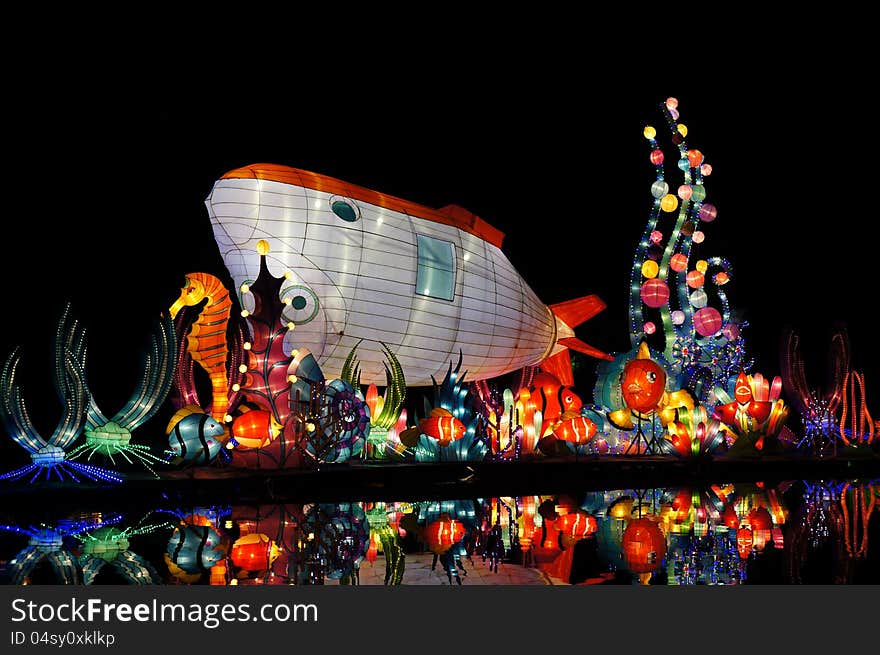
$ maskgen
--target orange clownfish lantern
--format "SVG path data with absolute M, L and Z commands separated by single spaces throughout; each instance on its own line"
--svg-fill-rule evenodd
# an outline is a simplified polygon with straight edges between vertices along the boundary
M 453 416 L 449 411 L 441 408 L 437 408 L 431 411 L 431 416 L 420 420 L 418 424 L 418 428 L 421 433 L 438 440 L 440 446 L 447 446 L 451 443 L 464 437 L 467 429 L 465 425 L 458 419 Z
M 545 436 L 552 431 L 552 426 L 567 412 L 579 412 L 583 404 L 581 398 L 575 394 L 570 386 L 563 385 L 557 377 L 549 373 L 542 372 L 535 375 L 527 390 L 528 394 L 519 393 L 525 400 L 531 400 L 534 410 L 541 412 L 542 419 L 541 436 Z
M 585 417 L 579 415 L 571 416 L 566 412 L 563 416 L 563 420 L 555 427 L 553 433 L 558 439 L 576 444 L 584 444 L 590 441 L 597 432 L 597 426 L 593 421 Z
M 451 547 L 465 536 L 466 531 L 464 526 L 460 521 L 449 518 L 448 514 L 444 514 L 437 520 L 432 522 L 425 527 L 424 532 L 424 537 L 430 551 L 437 554 L 442 554 L 448 551 Z

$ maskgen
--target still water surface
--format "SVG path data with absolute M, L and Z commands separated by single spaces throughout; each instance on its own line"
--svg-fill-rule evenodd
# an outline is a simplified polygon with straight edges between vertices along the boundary
M 233 502 L 194 507 L 157 504 L 156 508 L 128 513 L 91 506 L 55 515 L 51 506 L 26 515 L 7 508 L 0 518 L 0 581 L 5 584 L 310 585 L 762 585 L 851 585 L 880 583 L 880 547 L 878 499 L 880 485 L 877 480 L 792 481 L 770 486 L 759 483 L 721 483 L 698 488 L 615 489 L 600 492 L 387 502 L 237 504 Z

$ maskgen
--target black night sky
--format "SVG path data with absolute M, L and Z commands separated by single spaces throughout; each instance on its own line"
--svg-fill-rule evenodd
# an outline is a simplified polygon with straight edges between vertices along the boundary
M 839 320 L 850 332 L 853 366 L 866 372 L 869 409 L 880 414 L 880 375 L 874 341 L 877 299 L 874 266 L 876 223 L 869 141 L 875 122 L 860 87 L 828 79 L 743 75 L 718 87 L 682 79 L 664 86 L 640 79 L 598 81 L 552 74 L 490 77 L 458 90 L 452 74 L 439 85 L 388 88 L 321 85 L 271 96 L 256 87 L 249 96 L 230 92 L 118 96 L 106 91 L 54 104 L 22 95 L 7 107 L 10 140 L 3 155 L 3 281 L 5 308 L 0 346 L 4 358 L 15 345 L 23 346 L 23 390 L 38 426 L 51 433 L 58 408 L 51 386 L 50 359 L 52 331 L 66 300 L 89 331 L 89 382 L 104 411 L 114 413 L 129 397 L 152 319 L 176 298 L 185 273 L 198 270 L 227 276 L 214 243 L 204 203 L 214 181 L 230 168 L 265 161 L 311 170 L 433 207 L 454 203 L 466 207 L 507 234 L 502 249 L 542 300 L 549 304 L 596 292 L 609 304 L 604 313 L 577 329 L 578 337 L 611 353 L 628 349 L 628 278 L 634 250 L 649 214 L 654 174 L 642 129 L 647 123 L 659 127 L 668 162 L 672 151 L 659 106 L 667 96 L 677 97 L 689 147 L 700 149 L 714 170 L 706 180 L 707 200 L 718 207 L 718 220 L 706 226 L 702 253 L 731 259 L 735 276 L 727 288 L 732 307 L 748 322 L 747 344 L 764 376 L 779 374 L 779 338 L 787 325 L 800 331 L 810 380 L 823 384 L 829 330 Z M 672 162 L 666 172 L 674 190 L 682 178 Z M 589 89 L 582 100 L 574 87 Z

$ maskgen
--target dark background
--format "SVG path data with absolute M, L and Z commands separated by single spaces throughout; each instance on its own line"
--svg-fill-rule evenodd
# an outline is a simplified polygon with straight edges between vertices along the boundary
M 22 385 L 36 423 L 47 436 L 54 429 L 59 409 L 51 387 L 50 358 L 53 328 L 67 300 L 89 331 L 89 382 L 104 413 L 115 413 L 132 392 L 152 319 L 175 299 L 187 271 L 206 271 L 228 279 L 215 245 L 204 203 L 214 181 L 228 170 L 251 163 L 269 162 L 307 169 L 434 207 L 455 202 L 507 233 L 502 250 L 543 301 L 549 304 L 596 292 L 609 308 L 576 331 L 583 340 L 612 353 L 628 349 L 628 285 L 633 253 L 648 218 L 654 174 L 642 128 L 649 123 L 659 127 L 672 189 L 680 182 L 659 105 L 668 96 L 677 96 L 689 147 L 700 149 L 714 170 L 706 180 L 707 200 L 718 207 L 718 220 L 706 226 L 702 253 L 730 258 L 735 276 L 727 288 L 732 307 L 747 321 L 746 342 L 764 376 L 779 374 L 779 340 L 787 325 L 800 331 L 810 381 L 823 384 L 829 329 L 839 321 L 849 330 L 854 366 L 866 371 L 868 407 L 880 415 L 880 376 L 874 342 L 877 300 L 874 257 L 878 221 L 874 197 L 874 116 L 861 85 L 813 71 L 792 74 L 765 68 L 706 75 L 684 75 L 664 84 L 651 75 L 595 78 L 563 68 L 496 71 L 477 67 L 464 85 L 452 71 L 404 85 L 300 80 L 275 90 L 265 79 L 234 85 L 203 79 L 197 93 L 153 92 L 117 94 L 106 86 L 83 82 L 51 97 L 16 94 L 6 108 L 8 139 L 3 153 L 2 282 L 5 297 L 0 348 L 4 359 L 15 345 L 23 346 Z M 576 382 L 582 398 L 591 398 L 593 361 L 583 358 Z

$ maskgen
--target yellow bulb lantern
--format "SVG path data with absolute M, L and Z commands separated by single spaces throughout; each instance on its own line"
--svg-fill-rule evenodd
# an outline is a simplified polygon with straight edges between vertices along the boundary
M 653 260 L 646 260 L 643 264 L 641 270 L 643 277 L 651 279 L 657 276 L 659 271 L 659 267 L 657 263 Z
M 678 198 L 674 195 L 670 194 L 666 194 L 660 201 L 660 206 L 662 210 L 669 213 L 674 211 L 678 206 Z

